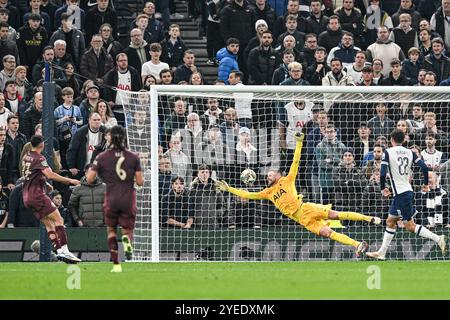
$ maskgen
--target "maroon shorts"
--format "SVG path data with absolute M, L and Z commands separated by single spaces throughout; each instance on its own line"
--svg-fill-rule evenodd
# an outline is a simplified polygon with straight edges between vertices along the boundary
M 109 227 L 116 227 L 119 225 L 123 228 L 133 230 L 135 226 L 136 215 L 137 211 L 136 203 L 136 199 L 134 196 L 132 202 L 125 205 L 118 205 L 109 201 L 105 195 L 105 200 L 103 206 L 105 216 L 105 224 Z
M 38 220 L 40 220 L 57 210 L 56 206 L 55 205 L 48 196 L 42 193 L 42 194 L 33 195 L 33 197 L 32 198 L 24 199 L 24 205 L 28 208 L 32 209 L 33 213 Z

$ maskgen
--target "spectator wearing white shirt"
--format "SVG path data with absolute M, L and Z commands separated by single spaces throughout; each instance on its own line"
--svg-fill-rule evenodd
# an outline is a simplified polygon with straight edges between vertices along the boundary
M 234 104 L 237 116 L 237 121 L 240 127 L 252 128 L 252 115 L 251 104 L 254 96 L 250 93 L 233 93 L 234 100 Z M 228 81 L 229 85 L 238 86 L 245 86 L 242 82 L 244 76 L 242 72 L 234 70 L 232 70 L 229 75 Z
M 11 113 L 10 110 L 5 107 L 5 101 L 6 101 L 3 93 L 0 93 L 0 128 L 6 128 L 7 126 L 7 121 L 8 117 Z
M 105 84 L 110 85 L 105 88 L 104 99 L 107 101 L 113 112 L 118 124 L 124 126 L 125 120 L 123 105 L 127 103 L 128 96 L 122 93 L 122 91 L 139 91 L 142 87 L 141 79 L 138 71 L 129 64 L 127 55 L 124 53 L 119 53 L 116 57 L 116 67 L 108 72 L 103 79 Z M 111 90 L 112 86 L 121 90 Z
M 366 53 L 363 51 L 358 51 L 356 54 L 355 58 L 355 62 L 350 66 L 346 68 L 347 74 L 351 76 L 355 82 L 355 83 L 359 83 L 363 80 L 362 77 L 362 71 L 363 69 L 366 65 Z
M 435 135 L 431 133 L 427 133 L 425 137 L 425 141 L 426 147 L 421 153 L 421 155 L 425 163 L 428 167 L 430 170 L 437 171 L 440 167 L 440 166 L 443 162 L 443 152 L 440 151 L 436 149 L 436 143 L 437 141 Z
M 161 70 L 170 69 L 169 65 L 165 62 L 161 62 L 160 59 L 162 52 L 162 46 L 158 43 L 152 43 L 150 46 L 150 50 L 151 60 L 143 64 L 141 72 L 142 81 L 149 75 L 153 75 L 156 79 L 159 84 L 161 80 L 160 75 Z

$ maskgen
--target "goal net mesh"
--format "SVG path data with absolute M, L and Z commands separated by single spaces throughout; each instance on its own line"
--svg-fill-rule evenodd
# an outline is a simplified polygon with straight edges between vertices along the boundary
M 154 97 L 148 92 L 120 92 L 123 97 L 129 146 L 131 150 L 140 153 L 145 181 L 137 196 L 138 213 L 134 238 L 134 261 L 152 261 L 152 250 L 158 250 L 159 261 L 280 261 L 313 260 L 355 260 L 354 248 L 314 235 L 276 210 L 273 204 L 267 201 L 241 199 L 229 193 L 216 191 L 214 180 L 225 180 L 231 186 L 257 192 L 267 186 L 266 175 L 272 169 L 279 169 L 284 175 L 289 171 L 295 148 L 294 132 L 306 133 L 296 185 L 297 191 L 303 195 L 303 201 L 333 205 L 333 209 L 340 211 L 353 211 L 383 218 L 383 226 L 373 226 L 365 222 L 325 221 L 334 230 L 348 235 L 358 241 L 368 241 L 370 252 L 378 249 L 382 242 L 391 199 L 382 197 L 379 183 L 381 158 L 384 149 L 390 146 L 389 135 L 394 128 L 405 130 L 407 137 L 405 145 L 421 156 L 430 168 L 430 193 L 421 193 L 422 172 L 414 167 L 412 182 L 415 194 L 416 222 L 425 226 L 438 235 L 449 233 L 448 190 L 449 185 L 448 144 L 450 94 L 444 92 L 422 93 L 414 88 L 408 93 L 371 93 L 359 88 L 347 93 L 327 93 L 323 91 L 283 92 L 281 88 L 267 87 L 267 91 L 210 92 L 191 86 L 178 86 L 177 92 L 160 89 Z M 434 242 L 409 233 L 399 221 L 396 234 L 387 253 L 387 259 L 446 259 Z M 156 192 L 159 196 L 158 225 L 152 226 L 152 206 L 151 195 Z M 240 178 L 241 172 L 248 168 L 256 172 L 256 181 L 246 186 Z M 151 153 L 151 126 L 158 126 L 158 154 Z M 151 245 L 156 226 L 159 246 Z M 152 157 L 158 157 L 159 168 L 151 168 Z M 158 180 L 158 190 L 152 190 L 152 177 Z M 157 123 L 151 123 L 151 112 L 157 112 Z M 157 106 L 149 107 L 157 98 Z

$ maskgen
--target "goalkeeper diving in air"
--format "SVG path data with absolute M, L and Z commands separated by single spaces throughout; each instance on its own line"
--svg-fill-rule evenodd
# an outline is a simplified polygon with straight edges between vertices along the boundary
M 301 152 L 303 146 L 304 134 L 296 133 L 295 138 L 297 141 L 292 165 L 287 176 L 283 176 L 279 170 L 275 169 L 268 172 L 267 177 L 268 187 L 259 192 L 251 192 L 231 187 L 224 181 L 216 181 L 216 187 L 220 190 L 227 191 L 242 198 L 257 200 L 270 200 L 280 212 L 303 226 L 308 230 L 320 236 L 332 239 L 346 245 L 355 247 L 357 256 L 364 254 L 368 247 L 367 242 L 363 241 L 359 242 L 343 234 L 336 232 L 330 228 L 324 220 L 342 220 L 365 221 L 370 223 L 379 225 L 382 220 L 378 217 L 373 217 L 354 212 L 338 212 L 332 209 L 332 204 L 325 205 L 305 202 L 302 201 L 303 195 L 297 193 L 295 183 L 300 162 Z

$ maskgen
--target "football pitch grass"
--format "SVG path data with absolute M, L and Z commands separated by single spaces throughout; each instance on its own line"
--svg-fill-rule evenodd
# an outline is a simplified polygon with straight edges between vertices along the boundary
M 353 261 L 349 262 L 302 262 L 224 263 L 203 262 L 193 263 L 122 263 L 123 273 L 110 274 L 111 263 L 82 263 L 78 265 L 80 289 L 69 289 L 77 284 L 76 277 L 78 273 L 72 266 L 60 263 L 0 263 L 0 300 L 11 299 L 148 299 L 154 300 L 217 299 L 225 300 L 232 299 L 276 299 L 290 300 L 295 299 L 450 299 L 450 261 L 416 261 L 412 262 L 400 261 Z

